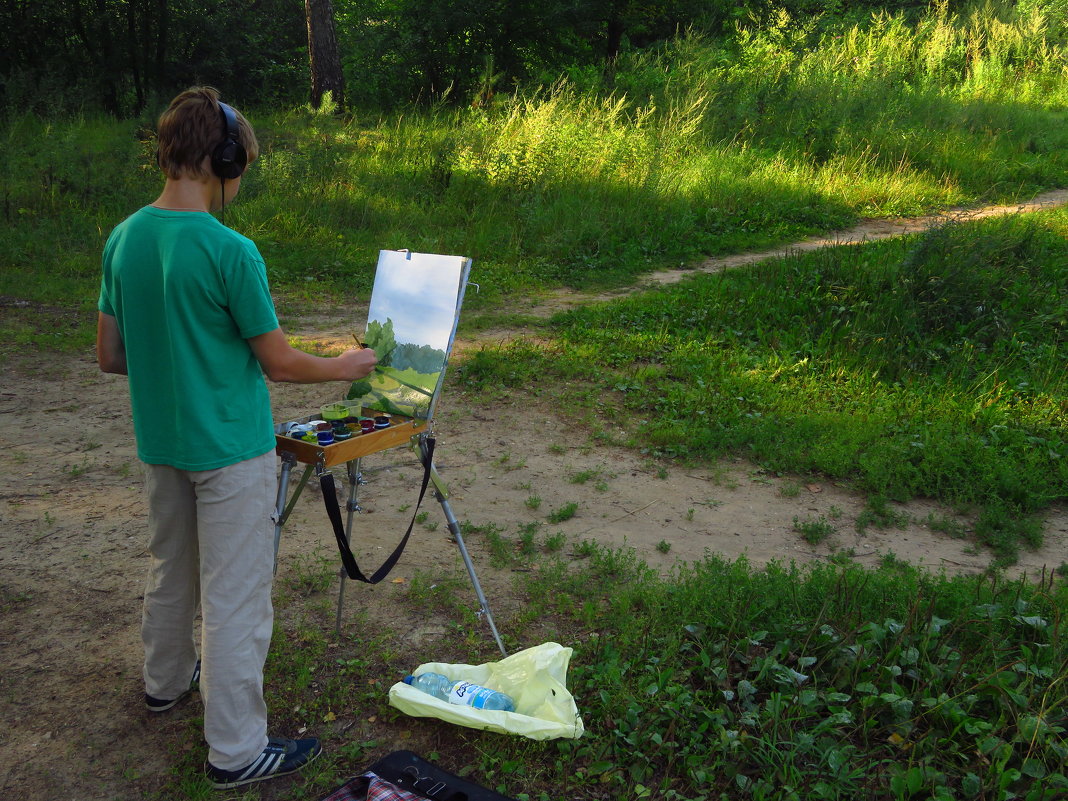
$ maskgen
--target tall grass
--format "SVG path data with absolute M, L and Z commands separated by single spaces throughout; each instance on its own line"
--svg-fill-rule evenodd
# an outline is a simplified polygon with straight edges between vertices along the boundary
M 1068 16 L 1058 3 L 982 3 L 955 15 L 941 2 L 914 21 L 902 14 L 876 13 L 859 22 L 844 24 L 838 19 L 791 20 L 784 12 L 763 27 L 742 27 L 735 38 L 716 42 L 702 36 L 674 39 L 660 53 L 641 53 L 621 69 L 621 86 L 633 96 L 652 98 L 658 105 L 673 109 L 701 109 L 701 128 L 709 137 L 776 149 L 822 173 L 855 175 L 852 205 L 877 214 L 909 211 L 941 202 L 942 193 L 957 191 L 968 197 L 1032 191 L 1042 182 L 1034 168 L 1039 161 L 1065 175 L 1062 134 L 1068 90 Z M 884 175 L 926 175 L 936 183 L 929 196 L 895 197 L 896 193 L 878 191 Z

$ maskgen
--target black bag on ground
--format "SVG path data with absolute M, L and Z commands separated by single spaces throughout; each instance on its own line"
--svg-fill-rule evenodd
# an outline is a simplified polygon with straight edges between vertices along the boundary
M 448 772 L 410 751 L 403 750 L 389 754 L 371 766 L 370 771 L 400 788 L 423 796 L 432 801 L 515 801 L 496 792 L 482 787 Z
M 367 771 L 406 792 L 431 801 L 510 801 L 514 800 L 450 773 L 410 751 L 403 750 L 394 752 L 377 761 Z M 325 797 L 322 801 L 349 801 L 354 798 L 366 798 L 367 774 L 354 778 Z M 383 797 L 391 795 L 387 791 Z

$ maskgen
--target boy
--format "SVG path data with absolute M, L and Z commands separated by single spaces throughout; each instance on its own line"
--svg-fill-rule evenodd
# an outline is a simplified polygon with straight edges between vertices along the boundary
M 208 87 L 195 87 L 178 95 L 159 119 L 157 160 L 167 179 L 159 198 L 118 225 L 104 246 L 96 354 L 102 371 L 128 375 L 138 456 L 145 466 L 149 513 L 150 567 L 143 607 L 144 676 L 147 708 L 154 713 L 172 708 L 198 681 L 204 704 L 204 730 L 209 749 L 205 772 L 215 788 L 231 788 L 297 771 L 322 752 L 318 739 L 269 738 L 262 690 L 264 665 L 271 635 L 276 467 L 272 414 L 264 373 L 270 380 L 295 382 L 350 381 L 368 376 L 377 361 L 373 349 L 352 349 L 334 358 L 320 358 L 293 349 L 279 327 L 260 254 L 254 244 L 210 216 L 237 196 L 244 167 L 258 156 L 258 144 L 250 124 Z M 202 611 L 201 652 L 199 660 L 192 626 L 199 604 Z

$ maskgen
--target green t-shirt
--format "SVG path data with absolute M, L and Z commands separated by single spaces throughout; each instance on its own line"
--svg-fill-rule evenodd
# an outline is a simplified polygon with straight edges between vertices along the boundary
M 269 394 L 263 372 L 246 340 L 279 327 L 267 280 L 264 262 L 252 241 L 228 228 L 206 213 L 169 211 L 146 206 L 116 226 L 104 247 L 99 311 L 116 318 L 126 352 L 134 427 L 139 458 L 146 463 L 170 465 L 183 470 L 211 470 L 264 454 L 275 446 Z

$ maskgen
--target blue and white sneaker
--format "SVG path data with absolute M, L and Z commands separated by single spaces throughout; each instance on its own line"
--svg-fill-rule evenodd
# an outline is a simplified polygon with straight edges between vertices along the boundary
M 145 702 L 147 709 L 151 712 L 158 713 L 166 711 L 172 708 L 191 693 L 193 691 L 199 688 L 199 681 L 201 673 L 201 663 L 199 658 L 196 663 L 193 675 L 190 682 L 189 688 L 174 699 L 162 699 L 156 698 L 146 693 L 145 696 Z
M 295 740 L 283 738 L 271 737 L 267 746 L 258 758 L 246 767 L 235 770 L 222 770 L 206 762 L 205 772 L 214 789 L 229 789 L 293 773 L 304 767 L 322 753 L 322 748 L 318 738 L 308 738 Z

